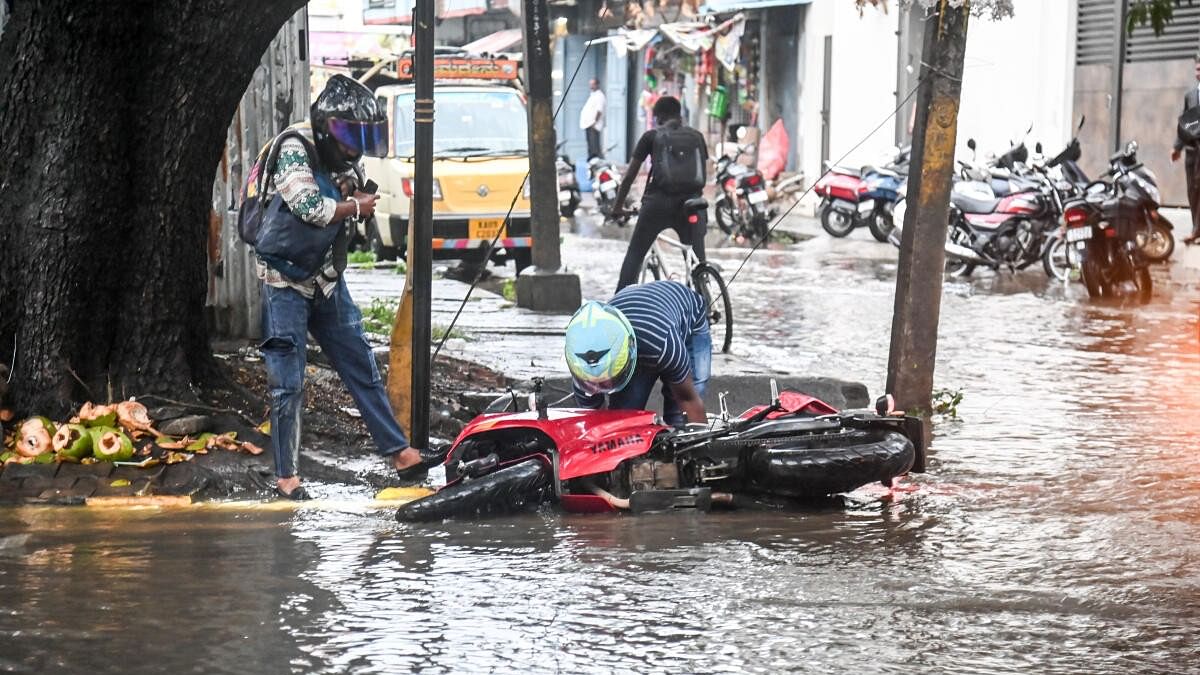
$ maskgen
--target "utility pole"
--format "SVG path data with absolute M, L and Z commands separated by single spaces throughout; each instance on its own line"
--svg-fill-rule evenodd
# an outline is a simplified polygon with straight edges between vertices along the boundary
M 435 0 L 415 0 L 413 30 L 415 40 L 414 71 L 415 98 L 414 103 L 414 192 L 412 213 L 413 235 L 408 242 L 411 263 L 407 271 L 413 282 L 413 308 L 411 393 L 412 421 L 410 444 L 415 448 L 428 448 L 431 368 L 432 222 L 432 206 L 434 103 L 433 83 L 434 57 Z
M 944 249 L 953 172 L 958 113 L 969 15 L 969 3 L 956 8 L 943 0 L 930 10 L 925 20 L 920 87 L 918 91 L 912 148 L 912 162 L 907 195 L 908 207 L 903 227 L 898 269 L 887 383 L 887 390 L 895 397 L 897 408 L 926 415 L 930 414 L 945 259 Z
M 547 0 L 524 0 L 525 75 L 528 100 L 529 176 L 531 199 L 532 268 L 522 272 L 517 278 L 517 302 L 519 307 L 537 310 L 568 313 L 575 311 L 582 304 L 579 276 L 561 272 L 559 213 L 557 178 L 555 163 L 556 140 L 553 117 L 552 79 L 552 62 L 549 39 L 550 19 Z

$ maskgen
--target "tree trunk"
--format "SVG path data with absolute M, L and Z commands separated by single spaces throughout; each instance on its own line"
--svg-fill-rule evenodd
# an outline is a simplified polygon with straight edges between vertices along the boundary
M 0 46 L 0 279 L 0 361 L 14 361 L 9 393 L 18 411 L 58 415 L 79 399 L 105 400 L 155 392 L 181 397 L 211 372 L 212 359 L 204 317 L 206 241 L 212 178 L 230 120 L 264 50 L 285 20 L 305 3 L 301 0 L 116 0 L 80 3 L 75 0 L 15 0 Z

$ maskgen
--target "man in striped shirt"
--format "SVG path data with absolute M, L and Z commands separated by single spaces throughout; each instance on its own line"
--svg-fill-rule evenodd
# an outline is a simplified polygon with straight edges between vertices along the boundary
M 622 289 L 607 303 L 588 302 L 572 319 L 567 331 L 566 357 L 573 376 L 576 401 L 581 407 L 595 409 L 604 407 L 606 394 L 609 409 L 645 409 L 656 382 L 663 381 L 664 419 L 670 424 L 705 423 L 706 415 L 702 398 L 710 374 L 712 345 L 704 299 L 697 293 L 676 281 L 657 281 Z

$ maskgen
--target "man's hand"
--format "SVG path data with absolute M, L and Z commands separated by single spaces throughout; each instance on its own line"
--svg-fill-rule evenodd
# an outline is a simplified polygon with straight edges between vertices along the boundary
M 707 422 L 707 417 L 703 401 L 695 387 L 692 377 L 690 375 L 682 382 L 670 385 L 670 391 L 684 413 L 688 423 L 698 423 L 703 424 Z
M 360 191 L 356 191 L 352 199 L 358 203 L 358 214 L 361 218 L 366 219 L 372 217 L 375 213 L 376 204 L 380 196 L 374 194 L 364 193 Z
M 1175 148 L 1171 153 L 1171 162 L 1175 162 L 1179 160 L 1181 156 L 1181 151 Z

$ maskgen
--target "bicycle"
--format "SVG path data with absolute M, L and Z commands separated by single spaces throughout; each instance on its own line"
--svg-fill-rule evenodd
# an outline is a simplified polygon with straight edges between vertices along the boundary
M 664 279 L 678 281 L 701 295 L 708 309 L 708 317 L 714 344 L 720 344 L 722 353 L 730 353 L 733 330 L 733 318 L 732 307 L 726 284 L 715 265 L 700 261 L 691 246 L 659 233 L 644 262 L 639 282 Z M 669 265 L 660 244 L 674 249 L 681 254 L 684 266 L 691 273 L 684 275 L 675 273 Z

